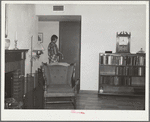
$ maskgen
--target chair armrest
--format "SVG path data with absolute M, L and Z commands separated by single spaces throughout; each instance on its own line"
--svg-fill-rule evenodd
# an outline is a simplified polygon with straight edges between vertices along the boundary
M 43 65 L 47 65 L 47 63 L 43 63 L 42 61 L 41 71 L 42 69 L 43 81 L 43 90 L 46 91 L 47 89 L 47 79 L 44 73 L 44 70 Z
M 75 76 L 75 69 L 76 63 L 71 63 L 70 66 L 73 66 L 73 71 L 71 79 L 71 83 L 73 89 L 74 88 L 76 83 Z
M 78 78 L 75 83 L 75 87 L 76 86 L 78 85 L 80 80 Z
M 75 92 L 77 92 L 77 88 L 80 82 L 80 80 L 78 78 L 75 82 L 75 86 L 73 88 Z

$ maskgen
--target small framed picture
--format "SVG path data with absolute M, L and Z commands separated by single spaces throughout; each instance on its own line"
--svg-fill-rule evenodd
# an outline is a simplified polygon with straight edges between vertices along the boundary
M 38 33 L 38 42 L 44 43 L 43 42 L 43 33 Z

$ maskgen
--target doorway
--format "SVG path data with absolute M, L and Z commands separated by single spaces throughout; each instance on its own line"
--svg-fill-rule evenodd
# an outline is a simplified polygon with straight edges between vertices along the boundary
M 58 38 L 59 38 L 58 42 L 59 42 L 58 46 L 60 51 L 63 53 L 64 57 L 64 59 L 60 59 L 59 62 L 76 63 L 76 75 L 75 80 L 80 79 L 80 64 L 81 46 L 81 16 L 75 16 L 71 15 L 67 16 L 57 15 L 52 15 L 48 16 L 39 16 L 39 21 L 42 22 L 50 22 L 54 21 L 59 22 L 59 33 Z

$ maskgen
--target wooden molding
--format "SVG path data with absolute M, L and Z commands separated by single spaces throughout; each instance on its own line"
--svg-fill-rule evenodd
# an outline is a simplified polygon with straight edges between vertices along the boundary
M 98 94 L 98 89 L 97 91 L 89 90 L 80 90 L 79 93 L 83 94 L 81 93 L 86 94 Z

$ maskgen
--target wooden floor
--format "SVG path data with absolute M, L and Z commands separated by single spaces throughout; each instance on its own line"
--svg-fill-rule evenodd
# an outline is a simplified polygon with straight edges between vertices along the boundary
M 145 98 L 144 96 L 132 97 L 134 96 L 127 97 L 129 96 L 99 96 L 98 94 L 90 93 L 79 93 L 77 96 L 77 108 L 75 109 L 82 110 L 144 110 L 145 106 Z M 47 105 L 52 109 L 73 109 L 73 105 L 71 104 L 50 104 L 52 105 Z

